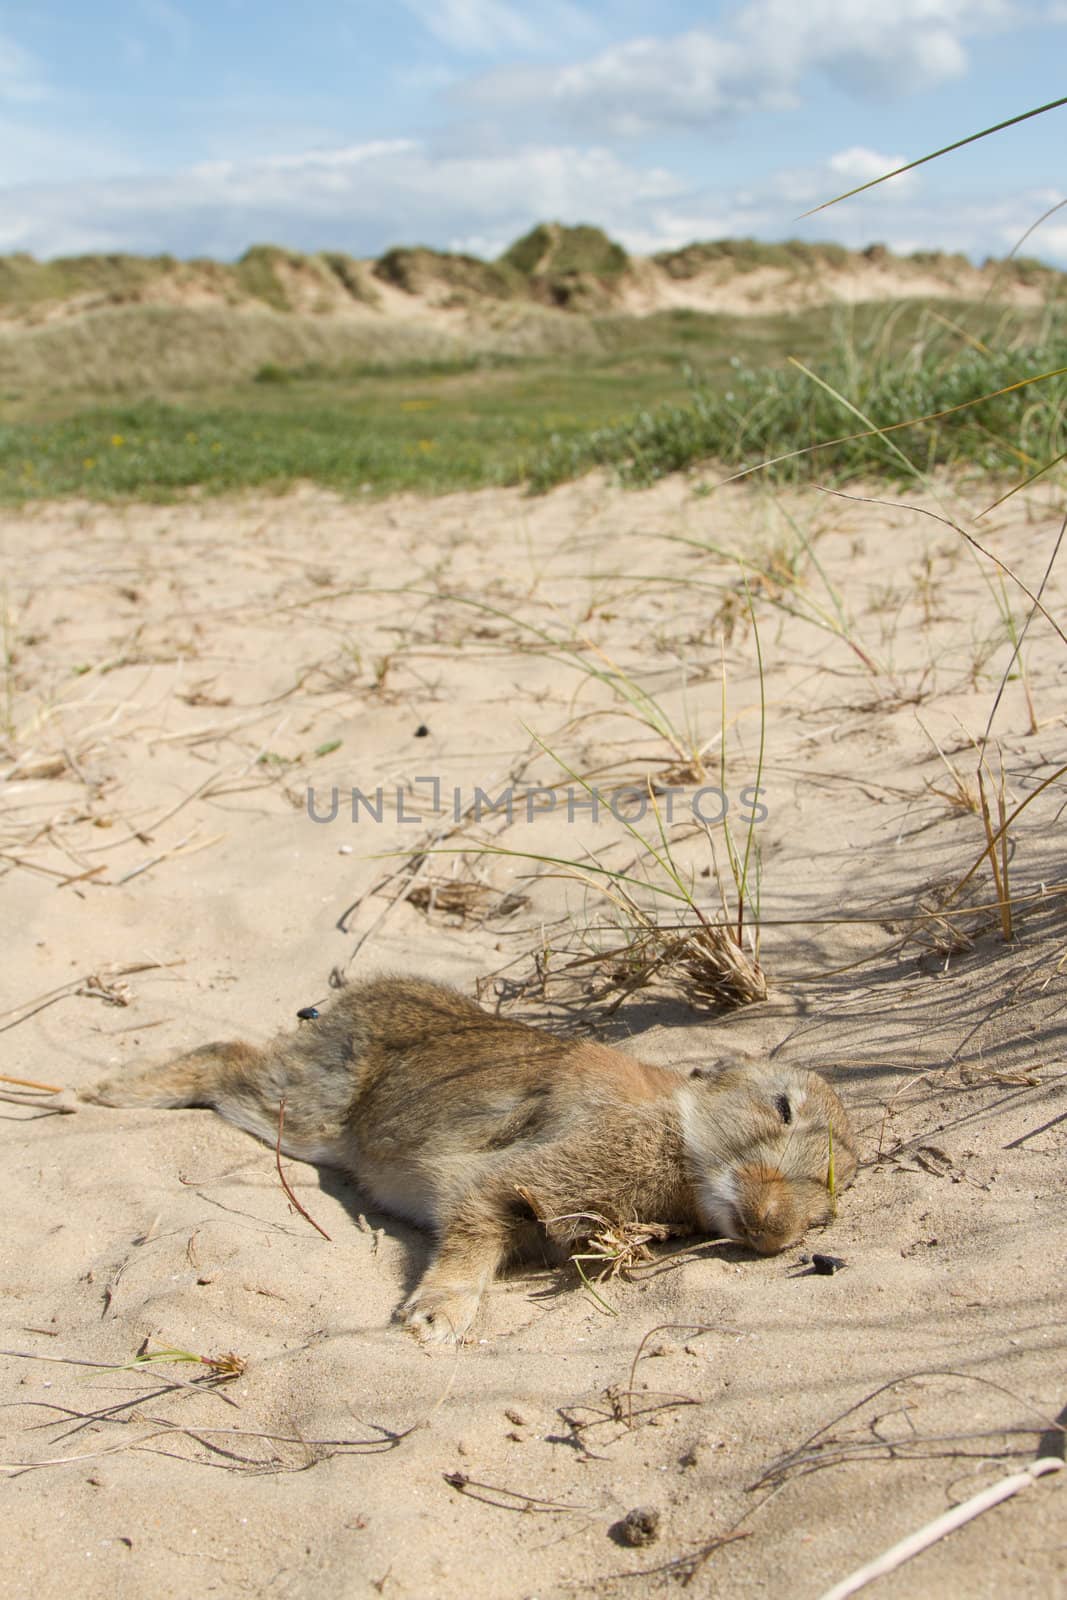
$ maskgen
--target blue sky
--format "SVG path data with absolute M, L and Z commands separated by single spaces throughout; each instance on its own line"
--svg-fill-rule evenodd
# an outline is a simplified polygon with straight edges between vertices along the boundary
M 256 241 L 374 256 L 390 244 L 418 242 L 492 256 L 537 220 L 592 221 L 641 253 L 720 235 L 818 238 L 1003 255 L 1040 214 L 1067 196 L 1067 106 L 801 223 L 799 212 L 887 168 L 1067 92 L 1067 0 L 735 0 L 731 5 L 682 0 L 543 0 L 162 0 L 0 0 L 0 252 L 27 250 L 39 256 L 114 250 L 232 258 Z M 1030 238 L 1025 250 L 1067 266 L 1067 206 Z

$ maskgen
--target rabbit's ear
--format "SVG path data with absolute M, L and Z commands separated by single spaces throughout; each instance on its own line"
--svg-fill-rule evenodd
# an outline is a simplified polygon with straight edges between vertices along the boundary
M 713 1081 L 719 1077 L 728 1064 L 726 1060 L 721 1058 L 710 1064 L 692 1068 L 689 1075 L 691 1079 L 706 1081 Z

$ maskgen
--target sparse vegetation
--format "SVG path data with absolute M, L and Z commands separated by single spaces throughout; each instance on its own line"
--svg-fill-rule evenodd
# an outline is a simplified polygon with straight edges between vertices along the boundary
M 945 353 L 925 343 L 898 360 L 880 339 L 841 342 L 814 376 L 796 366 L 754 367 L 736 356 L 728 385 L 695 380 L 690 401 L 638 412 L 623 424 L 593 431 L 585 439 L 557 438 L 531 468 L 531 486 L 540 490 L 598 465 L 616 468 L 624 482 L 639 486 L 712 458 L 727 468 L 751 469 L 767 462 L 778 477 L 793 480 L 816 472 L 837 482 L 864 475 L 913 477 L 912 467 L 959 466 L 1022 477 L 1067 449 L 1067 340 L 1061 331 L 1041 343 L 999 351 L 971 345 Z M 897 450 L 882 435 L 901 429 Z M 1021 381 L 1053 374 L 1032 386 Z
M 525 481 L 536 491 L 601 465 L 636 485 L 709 459 L 729 470 L 781 455 L 779 477 L 817 471 L 832 479 L 902 470 L 901 458 L 878 432 L 824 449 L 825 440 L 863 431 L 850 406 L 882 429 L 970 402 L 1027 374 L 1067 363 L 1067 334 L 1058 304 L 1015 308 L 946 299 L 736 315 L 679 307 L 639 316 L 618 311 L 619 288 L 637 269 L 624 250 L 596 228 L 543 224 L 493 262 L 416 247 L 391 250 L 373 265 L 335 251 L 312 255 L 257 245 L 232 264 L 115 255 L 39 263 L 24 255 L 0 258 L 0 494 L 8 502 L 56 494 L 165 497 L 196 486 L 216 491 L 311 480 L 345 493 L 446 490 Z M 956 463 L 1025 477 L 1062 449 L 1066 387 L 1062 377 L 890 435 L 919 467 Z M 689 246 L 641 265 L 681 279 L 710 272 L 715 283 L 750 267 L 775 266 L 809 289 L 827 270 L 863 270 L 864 262 L 837 246 L 731 240 Z M 378 314 L 389 285 L 455 316 L 411 319 Z M 1050 294 L 1063 276 L 1027 261 L 992 264 L 982 272 L 1033 285 L 1043 273 Z M 927 252 L 910 265 L 949 278 L 967 265 Z M 880 261 L 889 254 L 878 245 L 864 254 Z
M 972 399 L 1027 374 L 1066 364 L 1067 340 L 1050 322 L 1043 345 L 1033 317 L 979 319 L 964 306 L 927 314 L 922 306 L 880 309 L 737 318 L 680 311 L 644 318 L 557 319 L 547 330 L 573 329 L 576 337 L 566 357 L 513 349 L 473 348 L 401 323 L 384 340 L 372 323 L 328 324 L 314 319 L 142 305 L 51 324 L 0 342 L 0 497 L 10 502 L 57 494 L 165 497 L 198 485 L 214 492 L 311 480 L 347 493 L 450 489 L 527 481 L 537 490 L 600 465 L 618 470 L 625 482 L 640 484 L 707 459 L 742 467 L 859 430 L 835 397 L 785 361 L 793 353 L 883 427 Z M 1063 448 L 1066 384 L 1063 376 L 894 436 L 919 464 L 970 464 L 1023 477 Z M 831 478 L 898 471 L 900 462 L 875 435 L 781 463 L 779 475 L 798 476 L 813 468 Z M 1010 349 L 1004 355 L 974 347 L 977 327 Z
M 829 243 L 815 244 L 794 240 L 777 243 L 768 243 L 750 238 L 698 242 L 656 254 L 652 259 L 674 279 L 691 279 L 722 263 L 732 271 L 747 272 L 766 267 L 813 273 L 826 268 L 844 268 L 853 256 L 845 247 Z
M 234 269 L 235 287 L 250 298 L 260 300 L 278 311 L 290 311 L 292 307 L 277 273 L 277 266 L 286 260 L 286 252 L 278 247 L 270 245 L 258 245 L 252 247 L 241 256 Z
M 605 278 L 616 278 L 629 267 L 630 259 L 625 250 L 597 227 L 587 225 L 565 226 L 555 223 L 540 224 L 513 244 L 500 259 L 527 276 L 550 274 L 588 273 Z
M 509 300 L 522 292 L 523 284 L 518 274 L 505 263 L 492 264 L 468 255 L 441 252 L 424 247 L 398 247 L 390 250 L 377 260 L 373 269 L 375 277 L 410 294 L 430 294 L 444 290 L 447 299 L 460 302 L 472 298 Z
M 0 256 L 0 309 L 25 311 L 47 302 L 61 302 L 85 296 L 117 301 L 134 299 L 145 286 L 166 275 L 181 273 L 182 267 L 172 256 L 142 257 L 125 254 L 113 254 L 63 258 L 41 263 L 27 253 Z M 198 264 L 188 263 L 186 267 L 191 268 Z M 215 263 L 203 263 L 213 268 Z

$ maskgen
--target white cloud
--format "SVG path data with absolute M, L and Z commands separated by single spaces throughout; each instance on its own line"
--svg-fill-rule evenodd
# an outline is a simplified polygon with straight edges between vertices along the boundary
M 668 39 L 645 38 L 626 41 L 585 62 L 559 68 L 504 68 L 488 73 L 465 88 L 463 95 L 477 103 L 514 112 L 527 108 L 543 120 L 564 117 L 576 126 L 593 127 L 613 135 L 636 136 L 651 129 L 705 124 L 726 112 L 753 109 L 760 101 L 762 92 L 752 80 L 744 53 L 735 44 L 699 30 Z
M 446 238 L 491 237 L 511 241 L 535 222 L 551 218 L 571 222 L 639 219 L 643 206 L 684 191 L 681 181 L 662 169 L 628 165 L 606 150 L 536 145 L 497 154 L 440 155 L 412 141 L 382 141 L 375 145 L 270 158 L 256 163 L 210 162 L 172 175 L 68 185 L 16 187 L 0 193 L 0 252 L 21 248 L 39 255 L 116 250 L 233 257 L 255 241 L 271 240 L 304 250 L 331 247 L 372 255 L 392 243 L 434 243 Z
M 731 238 L 747 238 L 765 231 L 769 224 L 773 225 L 773 210 L 753 197 L 722 196 L 716 210 L 712 198 L 708 197 L 707 208 L 658 206 L 648 208 L 647 215 L 640 223 L 609 230 L 632 254 L 645 255 L 681 248 L 694 242 Z
M 1047 228 L 1031 236 L 1031 240 L 1027 241 L 1026 254 L 1037 254 L 1042 258 L 1050 258 L 1067 266 L 1067 226 L 1061 225 Z M 1018 236 L 1013 230 L 1005 229 L 1001 233 L 1009 250 L 1018 243 Z
M 238 181 L 257 172 L 298 172 L 320 182 L 324 173 L 331 169 L 348 169 L 379 158 L 413 151 L 418 148 L 415 141 L 407 139 L 372 141 L 364 144 L 292 154 L 280 154 L 264 157 L 254 163 L 223 160 L 217 160 L 200 163 L 188 169 L 188 177 L 214 182 L 234 179 Z
M 828 164 L 832 171 L 846 177 L 853 177 L 861 181 L 868 181 L 893 170 L 904 163 L 904 157 L 888 157 L 862 146 L 855 146 L 830 156 Z
M 558 74 L 553 97 L 565 106 L 595 105 L 603 108 L 618 131 L 639 133 L 650 120 L 684 123 L 708 120 L 723 109 L 745 109 L 753 100 L 754 88 L 744 52 L 732 43 L 697 30 L 670 40 L 630 40 L 588 63 L 565 68 Z
M 779 235 L 800 219 L 798 214 L 832 199 L 835 195 L 881 177 L 903 164 L 904 157 L 887 155 L 862 146 L 854 146 L 831 155 L 824 161 L 810 166 L 781 168 L 764 179 L 764 199 L 774 198 Z M 919 174 L 908 172 L 881 185 L 874 196 L 850 200 L 849 207 L 872 206 L 882 212 L 913 194 L 919 186 Z
M 42 256 L 124 250 L 233 258 L 254 242 L 270 240 L 297 249 L 339 248 L 374 256 L 391 244 L 429 243 L 492 257 L 537 221 L 589 222 L 601 226 L 634 252 L 649 253 L 703 239 L 752 235 L 769 240 L 794 235 L 862 247 L 875 239 L 920 248 L 1003 255 L 1050 204 L 1047 191 L 945 202 L 932 184 L 887 187 L 798 224 L 797 213 L 835 194 L 852 178 L 891 168 L 894 158 L 860 147 L 841 151 L 815 167 L 781 169 L 757 184 L 696 187 L 660 167 L 630 163 L 603 148 L 541 144 L 492 153 L 450 153 L 410 140 L 393 140 L 300 153 L 281 153 L 259 161 L 215 161 L 164 176 L 10 187 L 0 192 L 0 252 L 22 249 Z M 1044 227 L 1023 248 L 1067 264 L 1067 227 Z
M 827 164 L 831 173 L 857 186 L 883 177 L 905 164 L 907 158 L 900 155 L 888 156 L 862 146 L 854 146 L 832 155 Z M 888 194 L 910 192 L 916 188 L 919 180 L 916 171 L 908 171 L 887 179 L 883 187 Z
M 803 79 L 815 72 L 850 94 L 890 96 L 921 90 L 962 74 L 967 69 L 966 38 L 1007 26 L 1015 14 L 1014 0 L 897 0 L 893 6 L 874 6 L 863 0 L 749 0 L 734 15 L 727 29 L 697 28 L 680 35 L 626 40 L 582 62 L 562 67 L 505 68 L 491 71 L 466 87 L 465 95 L 474 101 L 516 111 L 524 106 L 543 115 L 564 115 L 574 124 L 631 137 L 658 128 L 705 126 L 727 115 L 794 106 Z
M 547 0 L 532 10 L 500 0 L 402 0 L 403 4 L 428 31 L 455 50 L 465 53 L 489 54 L 511 50 L 532 50 L 539 53 L 547 41 L 563 36 L 588 37 L 592 29 L 578 6 L 563 0 Z
M 1007 26 L 1018 12 L 1013 0 L 896 0 L 893 5 L 871 5 L 868 0 L 809 0 L 798 6 L 791 0 L 750 0 L 738 16 L 737 33 L 752 52 L 762 58 L 768 74 L 794 83 L 805 72 L 819 70 L 847 92 L 892 95 L 924 89 L 962 74 L 968 66 L 964 43 L 968 37 Z
M 451 252 L 475 256 L 488 261 L 495 260 L 514 242 L 512 238 L 499 234 L 493 235 L 482 233 L 475 233 L 467 236 L 455 236 L 449 239 L 447 249 Z
M 890 207 L 864 197 L 801 222 L 795 221 L 797 205 L 786 211 L 780 197 L 802 185 L 806 202 L 827 198 L 834 191 L 825 168 L 805 173 L 776 173 L 761 193 L 715 193 L 683 197 L 680 202 L 641 206 L 638 225 L 607 226 L 629 249 L 643 254 L 681 246 L 697 239 L 752 236 L 769 240 L 793 237 L 840 243 L 856 250 L 880 241 L 902 255 L 918 249 L 964 253 L 979 261 L 988 256 L 1004 257 L 1044 208 L 1034 192 L 1002 198 L 990 195 L 948 205 L 934 193 L 921 201 L 904 194 Z M 1045 226 L 1030 236 L 1022 251 L 1067 268 L 1067 226 Z

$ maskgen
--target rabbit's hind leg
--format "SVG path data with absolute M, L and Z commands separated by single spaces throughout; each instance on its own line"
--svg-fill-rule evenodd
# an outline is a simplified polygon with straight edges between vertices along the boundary
M 338 1108 L 323 1109 L 320 1095 L 310 1091 L 309 1083 L 315 1076 L 304 1060 L 273 1047 L 261 1049 L 240 1041 L 215 1042 L 160 1063 L 111 1077 L 81 1093 L 81 1100 L 112 1107 L 204 1107 L 216 1110 L 223 1118 L 272 1146 L 281 1138 L 281 1151 L 289 1157 L 336 1166 L 346 1167 L 346 1144 Z
M 110 1077 L 81 1092 L 80 1098 L 87 1102 L 116 1107 L 212 1107 L 226 1113 L 227 1102 L 236 1097 L 243 1099 L 256 1089 L 257 1071 L 263 1064 L 263 1053 L 244 1043 L 231 1041 L 211 1043 L 166 1061 Z

